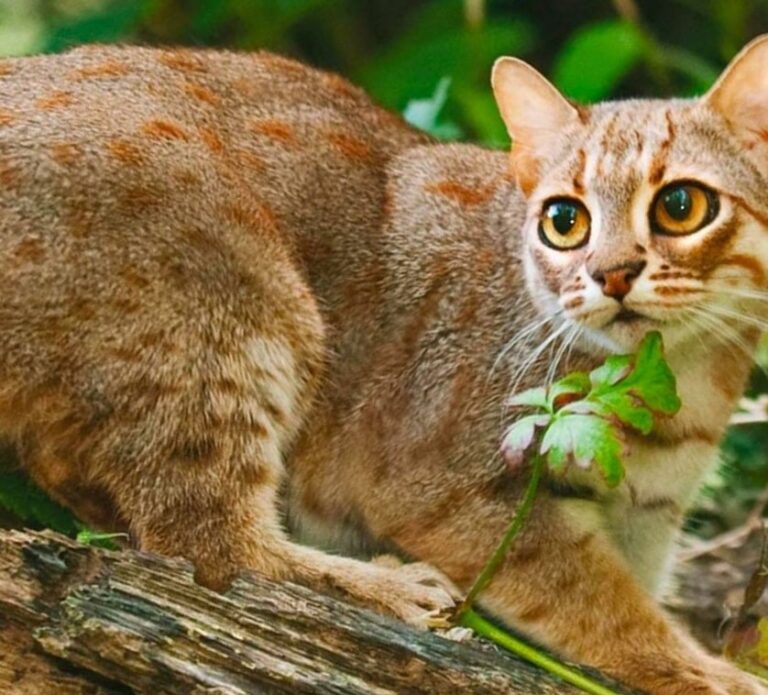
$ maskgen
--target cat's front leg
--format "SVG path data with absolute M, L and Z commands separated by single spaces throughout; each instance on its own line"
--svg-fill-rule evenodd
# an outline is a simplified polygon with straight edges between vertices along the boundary
M 768 690 L 752 677 L 723 661 L 708 656 L 684 632 L 675 626 L 631 574 L 628 566 L 606 533 L 597 524 L 586 530 L 560 511 L 555 500 L 542 496 L 507 560 L 480 598 L 483 608 L 571 660 L 594 666 L 632 687 L 660 695 L 765 695 Z M 505 529 L 515 504 L 478 494 L 451 514 L 409 531 L 403 525 L 395 540 L 415 556 L 436 565 L 460 585 L 468 586 Z

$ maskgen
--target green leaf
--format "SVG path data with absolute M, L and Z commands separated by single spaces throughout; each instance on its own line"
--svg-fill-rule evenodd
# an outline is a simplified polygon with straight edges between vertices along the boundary
M 508 456 L 523 452 L 529 447 L 533 440 L 535 435 L 536 429 L 547 426 L 550 422 L 551 416 L 547 414 L 538 414 L 524 417 L 513 424 L 508 430 L 502 442 L 501 448 L 503 453 Z
M 613 386 L 628 375 L 632 369 L 632 356 L 628 355 L 615 355 L 607 358 L 604 364 L 594 370 L 590 374 L 590 379 L 592 384 L 595 388 L 603 386 Z
M 529 448 L 536 437 L 537 428 L 545 428 L 538 452 L 544 456 L 551 471 L 560 473 L 571 462 L 584 469 L 597 465 L 608 485 L 613 487 L 622 480 L 624 472 L 620 457 L 623 449 L 621 425 L 647 435 L 653 430 L 655 414 L 673 414 L 681 407 L 674 376 L 664 359 L 662 337 L 657 331 L 643 337 L 635 354 L 612 356 L 590 373 L 574 372 L 556 382 L 548 391 L 543 388 L 529 389 L 511 398 L 509 404 L 538 408 L 540 412 L 522 419 L 510 428 L 503 442 L 503 448 L 506 454 L 518 453 Z
M 594 401 L 595 408 L 594 412 L 606 416 L 614 415 L 623 423 L 646 435 L 650 434 L 654 425 L 653 413 L 647 408 L 638 404 L 637 400 L 628 394 L 611 392 L 602 395 Z
M 76 539 L 79 543 L 114 550 L 119 548 L 118 544 L 113 540 L 119 538 L 128 539 L 128 533 L 109 533 L 95 532 L 88 529 L 83 529 L 77 533 Z
M 587 25 L 578 29 L 565 44 L 556 61 L 553 71 L 554 82 L 567 96 L 580 101 L 590 102 L 602 99 L 610 95 L 620 81 L 639 61 L 645 48 L 645 42 L 641 32 L 633 24 L 618 20 L 609 20 Z
M 80 13 L 70 20 L 57 24 L 49 34 L 44 50 L 48 52 L 58 52 L 70 46 L 83 43 L 98 42 L 113 42 L 122 39 L 138 26 L 140 20 L 148 4 L 145 0 L 130 2 L 118 2 L 113 0 L 96 11 Z
M 507 401 L 508 405 L 514 407 L 519 406 L 534 407 L 543 409 L 549 411 L 550 407 L 546 389 L 542 387 L 536 387 L 511 396 Z
M 461 3 L 438 0 L 429 14 L 411 19 L 413 23 L 400 34 L 397 41 L 363 67 L 354 78 L 373 94 L 376 98 L 391 108 L 402 109 L 409 99 L 420 98 L 432 91 L 441 78 L 449 75 L 457 88 L 480 83 L 488 87 L 491 67 L 495 59 L 504 54 L 523 55 L 531 50 L 536 32 L 531 24 L 519 19 L 489 19 L 479 30 L 469 30 L 465 25 Z M 433 18 L 440 19 L 436 24 Z
M 52 500 L 44 493 L 19 472 L 2 470 L 0 474 L 0 505 L 22 521 L 53 529 L 62 533 L 72 536 L 76 533 L 80 526 L 74 516 L 66 509 Z
M 553 384 L 549 390 L 547 401 L 550 410 L 554 410 L 556 405 L 565 398 L 569 400 L 574 400 L 567 397 L 582 397 L 588 393 L 590 389 L 590 380 L 589 375 L 584 372 L 573 372 Z
M 659 332 L 653 332 L 646 335 L 638 348 L 635 359 L 635 367 L 624 383 L 624 388 L 644 402 L 651 410 L 668 415 L 672 415 L 679 411 L 681 403 L 676 391 L 676 379 L 664 358 L 662 338 Z
M 561 469 L 566 461 L 571 460 L 579 467 L 587 469 L 594 463 L 598 466 L 608 486 L 613 487 L 623 479 L 624 471 L 621 461 L 622 443 L 616 430 L 609 421 L 598 415 L 568 413 L 555 418 L 543 437 L 540 452 L 547 455 L 548 464 L 556 470 Z

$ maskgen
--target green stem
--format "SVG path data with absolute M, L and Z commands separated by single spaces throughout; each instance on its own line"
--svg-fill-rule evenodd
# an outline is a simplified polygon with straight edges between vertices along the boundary
M 494 552 L 487 562 L 457 610 L 455 616 L 456 621 L 460 621 L 463 616 L 471 607 L 478 594 L 487 586 L 505 559 L 512 543 L 520 531 L 531 510 L 541 477 L 545 462 L 544 457 L 538 454 L 533 459 L 531 465 L 531 475 L 523 498 L 504 536 Z
M 467 610 L 461 617 L 461 625 L 469 628 L 506 649 L 516 654 L 527 661 L 536 665 L 557 676 L 566 682 L 592 695 L 616 695 L 615 691 L 593 680 L 584 674 L 565 665 L 544 653 L 514 637 L 483 618 L 471 610 Z

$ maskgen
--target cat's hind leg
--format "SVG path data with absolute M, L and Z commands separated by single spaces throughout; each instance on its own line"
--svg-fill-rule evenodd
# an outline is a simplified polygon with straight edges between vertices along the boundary
M 18 441 L 28 470 L 53 494 L 94 521 L 121 519 L 139 548 L 191 560 L 200 583 L 222 590 L 241 570 L 252 569 L 276 579 L 296 580 L 319 589 L 337 589 L 362 602 L 415 623 L 423 622 L 427 613 L 452 605 L 449 583 L 436 572 L 428 576 L 331 555 L 293 543 L 283 530 L 280 509 L 283 457 L 306 418 L 321 381 L 324 352 L 323 322 L 310 292 L 273 236 L 264 238 L 254 253 L 249 240 L 234 252 L 201 229 L 169 243 L 176 250 L 162 276 L 136 266 L 112 269 L 109 285 L 95 274 L 82 277 L 81 295 L 100 298 L 88 312 L 82 312 L 56 343 L 58 352 L 40 356 L 41 383 L 31 383 L 29 370 L 18 364 L 16 392 L 26 394 L 13 409 L 21 409 Z M 4 356 L 43 343 L 29 323 L 19 322 L 26 331 Z

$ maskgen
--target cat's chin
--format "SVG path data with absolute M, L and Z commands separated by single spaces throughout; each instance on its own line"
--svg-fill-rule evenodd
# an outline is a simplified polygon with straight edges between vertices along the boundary
M 591 345 L 607 353 L 624 353 L 633 351 L 645 335 L 652 330 L 661 332 L 667 352 L 673 350 L 686 341 L 690 336 L 690 331 L 685 329 L 680 323 L 660 321 L 631 311 L 622 311 L 601 327 L 586 327 L 583 334 L 585 338 Z

